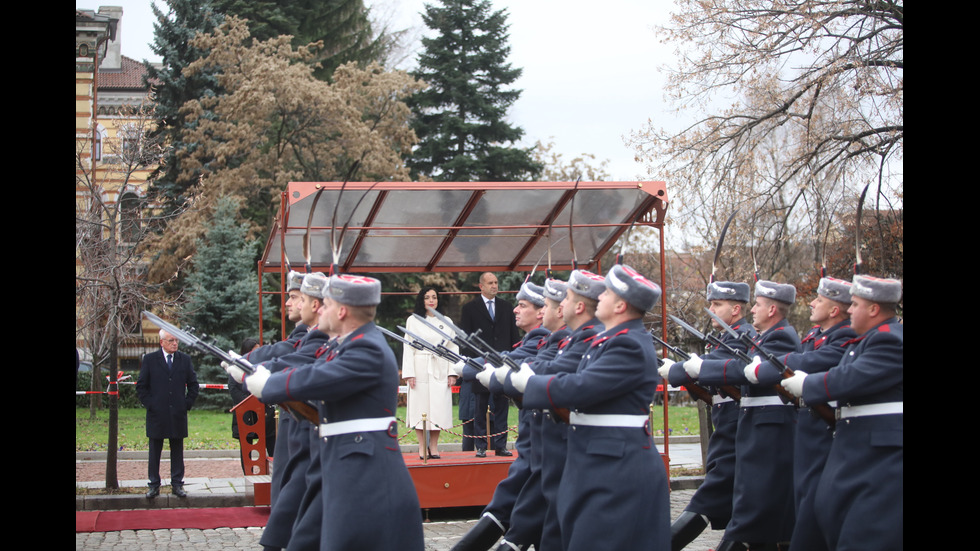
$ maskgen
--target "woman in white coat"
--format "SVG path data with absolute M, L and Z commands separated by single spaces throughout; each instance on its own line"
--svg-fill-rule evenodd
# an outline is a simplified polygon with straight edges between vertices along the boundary
M 408 346 L 403 346 L 402 375 L 409 387 L 407 402 L 407 426 L 415 428 L 419 444 L 419 452 L 421 457 L 425 445 L 422 418 L 425 413 L 429 429 L 428 454 L 430 459 L 439 459 L 438 450 L 439 429 L 452 427 L 452 397 L 451 388 L 456 382 L 456 376 L 451 373 L 451 363 L 427 351 Z M 452 330 L 428 312 L 429 307 L 438 310 L 439 297 L 436 289 L 429 286 L 421 289 L 417 297 L 414 312 L 447 334 L 452 335 Z M 412 316 L 408 318 L 405 327 L 412 333 L 434 345 L 442 344 L 454 351 L 458 351 L 457 345 L 446 340 L 436 332 Z

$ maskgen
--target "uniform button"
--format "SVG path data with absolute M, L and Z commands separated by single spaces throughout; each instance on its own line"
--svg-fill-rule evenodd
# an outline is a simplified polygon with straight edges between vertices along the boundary
M 354 442 L 357 443 L 361 442 L 363 439 L 362 435 L 358 434 L 354 439 Z

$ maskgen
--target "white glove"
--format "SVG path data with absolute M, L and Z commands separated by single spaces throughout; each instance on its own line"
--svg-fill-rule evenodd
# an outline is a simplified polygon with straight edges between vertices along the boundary
M 783 379 L 780 383 L 785 389 L 795 396 L 800 397 L 802 396 L 804 380 L 808 375 L 806 372 L 796 370 L 791 378 Z
M 695 354 L 691 354 L 690 358 L 683 364 L 685 370 L 691 378 L 696 379 L 699 377 L 702 361 L 699 356 Z
M 247 375 L 244 379 L 245 389 L 261 400 L 264 387 L 269 378 L 271 373 L 268 369 L 261 365 L 259 365 L 252 374 Z
M 222 361 L 220 365 L 237 383 L 241 384 L 245 373 L 243 369 L 236 364 Z M 228 355 L 236 360 L 241 359 L 241 356 L 229 349 Z M 242 360 L 245 364 L 252 365 L 246 360 Z
M 495 369 L 494 375 L 498 382 L 502 384 L 505 382 L 508 371 L 509 372 L 513 370 L 505 364 Z
M 750 364 L 747 365 L 744 369 L 744 374 L 748 381 L 752 384 L 758 384 L 759 382 L 757 375 L 757 369 L 761 363 L 761 359 L 759 356 L 755 356 Z
M 670 369 L 676 362 L 674 362 L 666 359 L 662 361 L 662 365 L 658 368 L 658 372 L 661 378 L 667 380 Z
M 462 376 L 463 369 L 469 359 L 464 357 L 451 366 L 451 371 L 458 377 Z
M 524 393 L 528 379 L 535 374 L 534 372 L 527 363 L 522 363 L 519 371 L 510 373 L 511 381 L 514 388 L 520 393 Z
M 485 387 L 488 389 L 490 388 L 490 379 L 494 374 L 495 369 L 488 364 L 485 369 L 476 375 L 476 379 Z

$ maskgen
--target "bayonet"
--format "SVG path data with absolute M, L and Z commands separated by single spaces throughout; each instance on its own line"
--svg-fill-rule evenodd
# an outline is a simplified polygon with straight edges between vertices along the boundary
M 855 254 L 854 275 L 860 275 L 863 262 L 861 252 L 861 223 L 863 206 L 870 183 L 870 181 L 864 188 L 860 196 L 857 208 L 855 228 Z
M 709 283 L 713 283 L 715 281 L 717 268 L 720 258 L 726 234 L 738 210 L 732 212 L 722 229 L 721 233 L 718 240 L 712 264 L 712 268 Z

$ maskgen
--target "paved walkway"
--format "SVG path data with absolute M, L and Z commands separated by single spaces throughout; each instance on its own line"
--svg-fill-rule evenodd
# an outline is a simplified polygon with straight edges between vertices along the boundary
M 260 549 L 259 541 L 263 528 L 220 528 L 213 530 L 199 530 L 181 529 L 83 533 L 76 533 L 76 550 L 96 550 L 147 551 L 165 549 L 213 551 L 219 549 Z M 425 550 L 430 551 L 449 551 L 476 522 L 476 518 L 433 521 L 424 523 Z M 714 548 L 721 539 L 722 531 L 708 531 L 684 548 L 688 551 L 707 551 Z M 671 493 L 671 517 L 676 518 L 691 499 L 695 490 L 676 490 Z
M 222 528 L 210 530 L 177 529 L 82 533 L 76 533 L 76 550 L 130 550 L 187 549 L 191 550 L 240 549 L 260 549 L 259 541 L 263 527 L 247 528 Z M 153 508 L 178 507 L 221 507 L 254 505 L 245 480 L 241 477 L 218 478 L 202 477 L 184 479 L 189 498 L 181 499 L 169 495 L 169 488 L 164 487 L 160 496 L 153 500 Z M 478 521 L 479 507 L 430 511 L 430 521 L 423 523 L 426 551 L 448 551 Z M 124 496 L 76 496 L 76 510 L 109 510 L 147 508 L 148 500 L 141 495 Z M 701 467 L 701 457 L 699 444 L 686 439 L 672 439 L 669 448 L 671 467 Z M 699 478 L 674 477 L 672 481 L 671 506 L 671 518 L 676 518 L 690 500 Z M 184 459 L 188 461 L 225 461 L 233 466 L 238 462 L 233 454 L 214 452 L 195 453 L 187 450 Z M 76 454 L 76 486 L 104 487 L 104 480 L 78 480 L 80 470 L 79 463 L 105 461 L 99 454 Z M 720 539 L 723 531 L 707 531 L 685 549 L 692 551 L 706 551 L 714 548 Z M 145 487 L 146 479 L 118 481 L 122 487 Z M 137 453 L 124 456 L 135 462 L 141 461 Z

